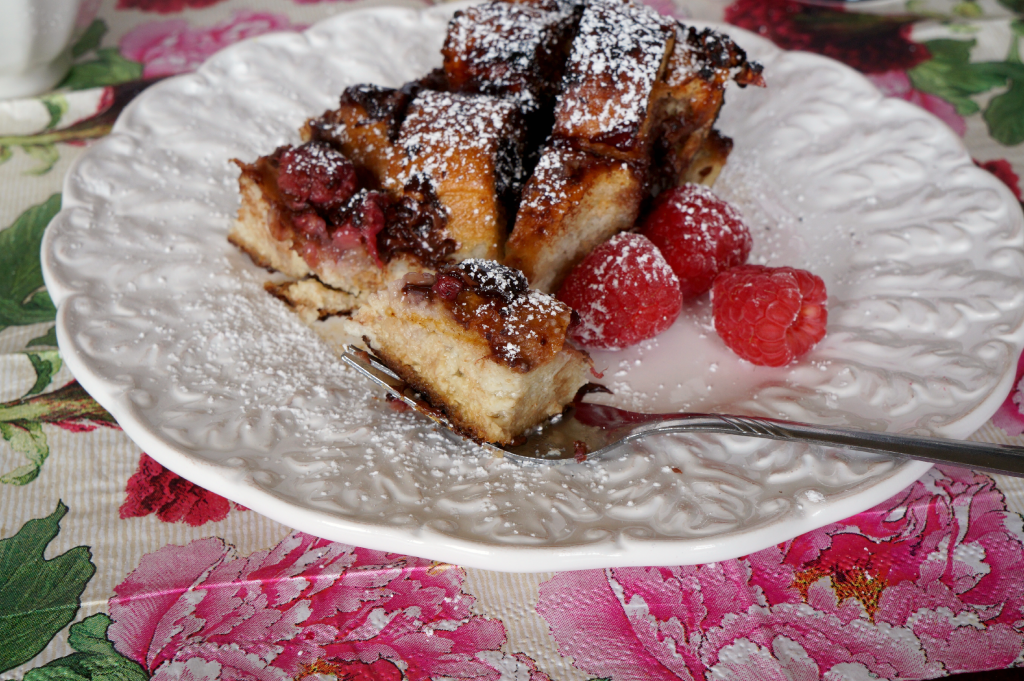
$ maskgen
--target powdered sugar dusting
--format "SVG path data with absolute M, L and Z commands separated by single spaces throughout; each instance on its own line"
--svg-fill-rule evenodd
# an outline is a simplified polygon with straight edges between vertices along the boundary
M 334 177 L 351 168 L 351 162 L 342 154 L 329 145 L 315 142 L 302 145 L 303 153 L 293 155 L 292 170 L 312 175 L 316 174 Z
M 571 335 L 584 346 L 607 349 L 626 347 L 662 332 L 678 317 L 681 304 L 678 279 L 664 258 L 650 240 L 639 234 L 625 232 L 617 234 L 596 249 L 571 272 L 558 295 L 572 306 L 579 315 L 582 323 Z
M 731 204 L 723 201 L 707 186 L 689 182 L 686 186 L 686 193 L 674 192 L 670 201 L 684 225 L 679 237 L 684 240 L 700 239 L 706 242 L 713 242 L 721 238 L 721 234 L 736 234 L 743 229 L 744 222 L 741 213 Z
M 447 68 L 463 76 L 467 81 L 458 85 L 490 94 L 502 94 L 514 97 L 527 112 L 539 106 L 545 90 L 558 85 L 546 82 L 541 74 L 558 56 L 555 52 L 571 20 L 570 14 L 559 11 L 546 11 L 532 6 L 502 2 L 492 2 L 471 8 L 456 15 L 450 25 L 444 49 Z
M 589 137 L 638 129 L 646 114 L 651 91 L 659 73 L 664 54 L 674 30 L 671 23 L 649 8 L 630 2 L 601 1 L 590 4 L 584 11 L 566 68 L 564 91 L 556 109 L 556 133 L 569 137 Z
M 650 283 L 674 278 L 675 276 L 668 264 L 646 240 L 636 234 L 625 232 L 614 235 L 607 243 L 610 252 L 614 253 L 614 257 L 602 259 L 593 270 L 601 280 L 590 285 L 595 288 L 617 288 L 625 284 L 619 278 L 624 271 L 642 276 L 644 280 Z
M 471 95 L 424 91 L 416 97 L 402 126 L 398 143 L 408 162 L 397 178 L 400 186 L 418 174 L 437 182 L 456 172 L 465 159 L 481 154 L 494 158 L 502 140 L 516 138 L 519 133 L 516 128 L 519 117 L 518 105 L 513 101 L 486 95 Z M 494 179 L 498 186 L 515 182 L 514 175 L 521 174 L 521 166 L 508 168 L 496 163 L 494 167 L 495 174 L 505 174 Z
M 473 281 L 475 292 L 481 297 L 467 307 L 457 303 L 452 310 L 456 318 L 464 325 L 474 328 L 485 338 L 493 353 L 493 358 L 521 371 L 530 369 L 549 360 L 562 348 L 571 313 L 567 306 L 550 295 L 528 288 L 527 278 L 519 271 L 489 260 L 468 259 L 455 266 Z
M 457 266 L 470 277 L 481 291 L 490 294 L 495 294 L 502 298 L 507 304 L 528 290 L 528 282 L 525 276 L 518 270 L 507 267 L 491 260 L 473 258 L 464 260 Z
M 523 195 L 520 211 L 529 210 L 541 210 L 545 204 L 552 204 L 556 205 L 567 201 L 569 195 L 567 190 L 570 180 L 570 174 L 566 172 L 566 154 L 570 152 L 553 145 L 544 149 Z

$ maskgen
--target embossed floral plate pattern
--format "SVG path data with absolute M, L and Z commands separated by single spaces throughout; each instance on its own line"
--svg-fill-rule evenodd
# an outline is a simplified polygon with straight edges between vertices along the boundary
M 247 41 L 216 55 L 196 73 L 154 85 L 124 112 L 112 135 L 87 152 L 67 175 L 63 209 L 47 231 L 43 254 L 47 286 L 59 306 L 58 337 L 68 364 L 82 383 L 145 451 L 179 474 L 281 522 L 331 539 L 490 569 L 521 571 L 710 562 L 746 554 L 870 507 L 916 479 L 929 466 L 852 452 L 708 435 L 661 437 L 601 461 L 559 466 L 513 464 L 439 433 L 416 414 L 392 412 L 362 380 L 342 367 L 332 350 L 261 287 L 267 276 L 224 239 L 238 204 L 234 158 L 250 160 L 296 138 L 302 120 L 334 105 L 343 87 L 361 81 L 395 86 L 436 66 L 451 6 L 424 10 L 377 9 L 340 15 L 301 34 L 280 34 Z M 726 28 L 765 67 L 768 89 L 730 89 L 719 125 L 737 144 L 716 190 L 743 210 L 755 236 L 754 262 L 807 267 L 824 278 L 830 294 L 829 335 L 808 357 L 782 370 L 754 367 L 731 356 L 711 330 L 707 301 L 697 303 L 663 336 L 624 352 L 594 354 L 618 405 L 649 410 L 727 411 L 963 438 L 985 422 L 1006 394 L 1021 347 L 1024 298 L 1023 218 L 1003 185 L 973 165 L 957 138 L 936 119 L 904 102 L 884 100 L 865 79 L 842 65 L 814 55 L 782 52 L 756 35 Z

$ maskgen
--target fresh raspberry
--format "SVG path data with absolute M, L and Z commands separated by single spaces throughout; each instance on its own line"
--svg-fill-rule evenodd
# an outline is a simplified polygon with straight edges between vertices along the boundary
M 703 185 L 689 184 L 662 192 L 642 226 L 641 232 L 657 246 L 679 279 L 684 300 L 701 295 L 710 289 L 716 276 L 727 269 L 744 263 L 750 253 L 752 242 L 750 234 L 737 210 L 717 197 Z
M 715 329 L 728 347 L 741 357 L 755 364 L 767 366 L 783 366 L 809 351 L 826 333 L 827 314 L 825 285 L 819 277 L 807 271 L 786 267 L 775 268 L 756 265 L 744 265 L 726 270 L 715 279 L 711 297 Z
M 602 349 L 617 349 L 626 347 L 657 335 L 667 329 L 679 315 L 682 303 L 678 280 L 657 248 L 646 238 L 638 234 L 621 233 L 599 246 L 571 271 L 556 296 L 578 313 L 581 322 L 569 334 L 581 346 Z

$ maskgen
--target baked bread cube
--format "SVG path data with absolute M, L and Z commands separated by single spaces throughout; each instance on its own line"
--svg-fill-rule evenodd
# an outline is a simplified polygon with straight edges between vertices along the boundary
M 481 441 L 508 445 L 529 428 L 562 411 L 588 379 L 592 365 L 588 355 L 567 343 L 566 336 L 572 322 L 572 310 L 552 297 L 529 289 L 524 275 L 492 261 L 470 259 L 442 267 L 436 274 L 411 274 L 376 293 L 352 317 L 366 329 L 365 340 L 373 352 L 411 387 L 423 393 L 462 433 Z
M 549 105 L 558 91 L 574 25 L 573 15 L 557 11 L 551 11 L 526 5 L 497 1 L 476 6 L 457 12 L 450 23 L 442 52 L 447 83 L 452 92 L 489 94 L 510 97 L 518 101 L 524 112 L 529 113 Z
M 615 234 L 633 226 L 644 196 L 644 168 L 635 164 L 598 155 L 557 141 L 546 148 L 523 192 L 515 227 L 506 245 L 505 264 L 523 271 L 533 287 L 545 292 L 554 292 L 571 269 L 595 247 Z
M 506 236 L 509 207 L 522 183 L 523 125 L 520 110 L 514 101 L 491 96 L 423 91 L 411 103 L 396 142 L 398 152 L 392 166 L 392 192 L 408 192 L 411 184 L 418 184 L 420 191 L 430 190 L 445 212 L 447 233 L 457 246 L 451 254 L 452 259 L 481 258 L 498 259 L 502 254 Z
M 554 119 L 553 111 L 555 98 L 560 89 L 564 67 L 580 13 L 553 3 L 545 7 L 505 2 L 499 0 L 457 12 L 450 23 L 442 52 L 447 85 L 452 92 L 492 95 L 511 98 L 519 104 L 525 126 L 524 166 L 531 169 L 536 163 L 541 147 L 550 134 Z
M 752 85 L 764 86 L 761 65 L 747 60 L 746 53 L 728 37 L 707 28 L 701 30 L 679 26 L 675 45 L 663 78 L 655 85 L 652 101 L 655 140 L 652 155 L 651 185 L 655 192 L 690 181 L 713 185 L 731 149 L 732 141 L 712 129 L 723 103 L 727 83 L 732 79 L 742 87 Z
M 337 109 L 327 111 L 318 118 L 309 119 L 300 130 L 303 142 L 316 141 L 327 142 L 351 160 L 363 175 L 362 182 L 377 187 L 387 186 L 395 178 L 389 178 L 393 168 L 394 145 L 411 102 L 423 90 L 448 90 L 444 70 L 436 69 L 422 78 L 405 84 L 400 88 L 391 88 L 370 84 L 359 84 L 348 87 L 341 95 Z
M 327 111 L 319 117 L 308 120 L 300 131 L 303 141 L 324 141 L 337 149 L 363 171 L 365 179 L 384 187 L 392 166 L 395 149 L 393 144 L 411 98 L 410 94 L 399 89 L 388 88 L 367 84 L 360 84 L 348 88 L 343 92 L 337 109 Z
M 650 104 L 652 94 L 667 65 L 675 38 L 674 24 L 647 7 L 629 1 L 599 0 L 585 6 L 565 69 L 562 87 L 555 109 L 554 138 L 570 140 L 592 152 L 628 160 L 645 160 L 648 150 L 653 119 Z

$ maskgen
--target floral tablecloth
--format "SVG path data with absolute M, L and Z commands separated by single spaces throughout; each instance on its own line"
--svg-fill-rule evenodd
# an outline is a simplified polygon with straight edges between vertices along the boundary
M 734 561 L 692 567 L 632 568 L 524 575 L 487 572 L 333 543 L 290 530 L 175 475 L 138 449 L 71 377 L 54 342 L 54 306 L 43 287 L 38 254 L 42 233 L 60 206 L 62 175 L 91 139 L 105 135 L 121 107 L 153 80 L 191 70 L 218 49 L 246 37 L 277 30 L 297 30 L 327 16 L 367 4 L 308 0 L 111 0 L 86 5 L 72 71 L 60 89 L 43 97 L 0 104 L 0 678 L 32 680 L 257 679 L 474 679 L 530 681 L 689 679 L 920 679 L 1024 665 L 1024 482 L 942 466 L 875 509 Z M 865 72 L 883 91 L 931 110 L 961 136 L 979 165 L 994 173 L 1020 198 L 1024 156 L 1024 2 L 1020 0 L 913 0 L 809 5 L 787 0 L 651 0 L 659 11 L 685 18 L 724 20 L 761 33 L 785 48 L 818 51 Z M 1024 444 L 1024 401 L 1017 387 L 975 439 Z

